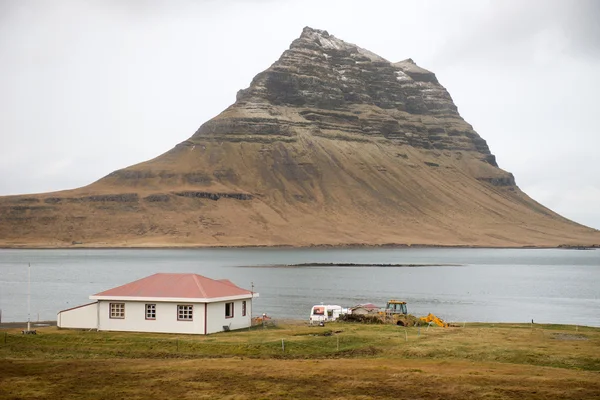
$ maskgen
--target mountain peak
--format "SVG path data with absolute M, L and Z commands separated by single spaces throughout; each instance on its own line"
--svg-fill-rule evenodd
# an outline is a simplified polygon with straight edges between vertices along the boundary
M 301 37 L 313 37 L 316 35 L 322 36 L 327 38 L 329 37 L 329 33 L 325 30 L 316 29 L 308 26 L 307 26 L 305 27 L 304 27 L 302 32 Z
M 384 140 L 426 149 L 477 151 L 484 162 L 497 167 L 495 159 L 484 140 L 460 117 L 451 97 L 432 72 L 420 67 L 411 59 L 393 63 L 365 49 L 337 38 L 326 31 L 306 27 L 301 34 L 272 66 L 255 77 L 248 88 L 238 92 L 237 101 L 219 117 L 202 125 L 191 140 L 259 140 L 268 141 L 279 140 L 296 141 L 301 132 L 361 141 Z M 335 111 L 337 116 L 323 115 L 324 110 Z
M 513 175 L 499 168 L 484 139 L 461 117 L 451 97 L 432 72 L 417 65 L 411 58 L 393 64 L 370 51 L 332 36 L 326 31 L 307 27 L 275 63 L 255 76 L 248 88 L 239 91 L 236 102 L 210 121 L 205 122 L 191 137 L 159 157 L 114 172 L 86 187 L 58 193 L 0 198 L 0 245 L 31 246 L 69 246 L 82 243 L 86 246 L 188 246 L 398 244 L 493 246 L 555 246 L 561 244 L 599 244 L 599 233 L 566 220 L 529 198 L 516 186 Z
M 338 51 L 348 51 L 351 53 L 357 53 L 367 57 L 373 61 L 388 62 L 388 61 L 376 54 L 351 43 L 346 42 L 331 35 L 325 30 L 315 29 L 307 26 L 303 30 L 301 35 L 297 40 L 292 43 L 292 48 L 306 47 L 314 50 L 316 45 L 322 50 L 326 52 L 329 50 Z

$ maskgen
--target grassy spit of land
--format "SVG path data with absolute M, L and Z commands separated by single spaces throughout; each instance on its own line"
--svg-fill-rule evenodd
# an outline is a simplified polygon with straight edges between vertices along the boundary
M 202 336 L 62 330 L 52 327 L 38 329 L 38 335 L 22 335 L 18 329 L 0 330 L 0 398 L 120 399 L 177 398 L 214 399 L 307 398 L 366 399 L 378 398 L 417 399 L 583 399 L 600 397 L 600 329 L 574 326 L 509 324 L 475 324 L 445 329 L 435 327 L 407 328 L 390 325 L 365 325 L 346 323 L 333 323 L 323 327 L 310 327 L 293 321 L 263 328 Z

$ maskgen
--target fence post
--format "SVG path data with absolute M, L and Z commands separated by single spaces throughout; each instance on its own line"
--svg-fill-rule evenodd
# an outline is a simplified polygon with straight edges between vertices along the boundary
M 285 350 L 284 339 L 281 339 L 282 345 L 282 352 L 286 351 Z
M 408 340 L 408 337 L 406 327 L 405 329 L 405 342 L 409 341 Z
M 339 351 L 339 336 L 336 336 L 337 340 L 337 351 Z

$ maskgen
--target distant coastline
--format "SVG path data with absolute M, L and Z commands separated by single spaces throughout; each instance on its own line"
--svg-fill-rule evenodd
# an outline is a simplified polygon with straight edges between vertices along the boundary
M 281 264 L 247 266 L 254 268 L 293 268 L 316 267 L 412 267 L 457 267 L 464 266 L 464 264 L 437 263 L 431 264 L 426 263 L 422 264 L 410 263 L 412 264 L 398 263 L 335 263 L 331 262 L 327 263 L 318 263 Z
M 154 249 L 158 250 L 173 249 L 243 249 L 254 248 L 261 249 L 270 248 L 293 249 L 319 249 L 323 248 L 332 249 L 356 249 L 365 248 L 369 249 L 380 248 L 394 249 L 427 248 L 441 248 L 445 249 L 452 248 L 483 249 L 556 249 L 579 250 L 591 250 L 600 249 L 600 244 L 580 245 L 563 244 L 555 246 L 550 245 L 546 246 L 540 245 L 509 246 L 465 245 L 425 244 L 410 244 L 396 243 L 374 244 L 353 243 L 343 244 L 322 244 L 300 245 L 285 244 L 275 245 L 204 245 L 198 244 L 164 245 L 154 244 L 142 245 L 138 244 L 134 245 L 129 245 L 125 244 L 121 245 L 101 243 L 95 244 L 90 244 L 80 243 L 73 245 L 7 244 L 0 244 L 0 249 L 17 249 L 38 250 L 59 249 L 63 250 L 74 249 L 90 250 L 93 249 L 105 249 L 109 250 L 114 249 Z

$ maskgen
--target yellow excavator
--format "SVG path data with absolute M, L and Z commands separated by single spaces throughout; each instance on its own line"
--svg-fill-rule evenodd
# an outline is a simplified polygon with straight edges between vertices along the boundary
M 444 321 L 433 314 L 429 313 L 427 316 L 418 318 L 422 321 L 428 323 L 434 323 L 439 326 L 445 328 L 449 327 L 449 324 Z
M 416 325 L 418 321 L 429 323 L 434 323 L 441 327 L 448 327 L 450 325 L 430 312 L 427 316 L 417 318 L 409 314 L 408 315 L 406 302 L 399 300 L 392 299 L 388 301 L 384 310 L 379 312 L 380 317 L 385 321 L 383 322 L 394 323 L 400 326 L 411 326 Z
M 407 309 L 406 302 L 397 300 L 389 300 L 386 305 L 385 311 L 384 309 L 385 314 L 394 315 L 400 314 L 407 315 Z
M 408 314 L 406 302 L 392 299 L 388 301 L 385 308 L 378 313 L 381 320 L 385 323 L 393 323 L 400 326 L 413 326 L 418 320 L 413 316 Z

